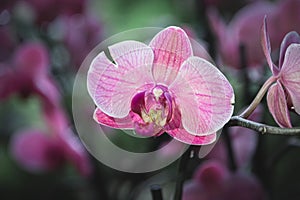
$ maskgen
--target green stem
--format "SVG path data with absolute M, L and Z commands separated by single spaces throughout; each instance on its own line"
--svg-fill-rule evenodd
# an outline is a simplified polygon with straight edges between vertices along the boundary
M 175 189 L 175 193 L 174 200 L 181 200 L 182 198 L 183 184 L 185 179 L 186 173 L 186 167 L 187 169 L 189 159 L 193 157 L 194 153 L 194 146 L 190 146 L 186 151 L 181 157 L 179 162 L 177 178 L 176 183 Z
M 251 103 L 239 116 L 242 118 L 243 118 L 247 119 L 256 108 L 261 101 L 263 97 L 267 91 L 270 86 L 277 80 L 277 77 L 271 76 L 263 85 L 252 102 Z

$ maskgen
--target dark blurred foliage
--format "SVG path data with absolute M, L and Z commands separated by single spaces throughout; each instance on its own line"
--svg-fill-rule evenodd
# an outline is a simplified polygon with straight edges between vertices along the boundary
M 233 85 L 236 96 L 236 112 L 245 107 L 251 100 L 270 73 L 263 57 L 259 57 L 256 68 L 249 67 L 252 57 L 242 52 L 241 42 L 246 51 L 253 51 L 256 56 L 262 49 L 252 50 L 252 46 L 259 48 L 259 31 L 262 24 L 261 18 L 267 13 L 270 26 L 271 43 L 275 54 L 284 35 L 291 30 L 300 31 L 300 0 L 265 1 L 261 0 L 186 0 L 147 1 L 139 0 L 59 0 L 1 0 L 0 5 L 0 199 L 65 199 L 108 200 L 151 199 L 150 184 L 161 184 L 164 199 L 170 199 L 174 193 L 177 166 L 177 162 L 156 172 L 141 174 L 132 174 L 116 171 L 105 166 L 88 154 L 79 140 L 73 127 L 71 108 L 72 85 L 76 73 L 87 54 L 100 42 L 111 35 L 128 29 L 142 27 L 163 27 L 174 25 L 185 27 L 192 35 L 205 41 L 209 52 Z M 201 159 L 191 159 L 186 165 L 186 178 L 188 182 L 184 187 L 184 199 L 215 199 L 220 194 L 223 199 L 244 199 L 243 195 L 257 193 L 256 199 L 300 199 L 300 175 L 297 171 L 300 167 L 300 146 L 298 137 L 260 135 L 242 128 L 228 129 L 229 141 L 222 135 L 215 148 L 208 157 Z M 276 126 L 263 99 L 258 115 L 254 120 Z M 158 147 L 170 139 L 166 135 L 144 144 L 137 152 L 141 152 Z M 129 136 L 118 136 L 116 142 L 133 151 L 136 146 Z M 253 3 L 265 3 L 269 5 L 257 15 Z M 293 125 L 300 126 L 298 115 L 292 114 Z M 229 63 L 228 57 L 235 61 Z M 221 190 L 214 189 L 219 185 Z

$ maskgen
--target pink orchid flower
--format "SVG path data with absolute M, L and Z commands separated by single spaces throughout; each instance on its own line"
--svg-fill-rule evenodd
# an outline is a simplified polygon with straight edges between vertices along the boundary
M 149 45 L 136 41 L 124 41 L 108 47 L 111 56 L 115 63 L 111 62 L 106 56 L 104 52 L 100 53 L 93 61 L 88 72 L 88 90 L 97 107 L 94 113 L 94 118 L 98 123 L 115 128 L 126 129 L 133 129 L 138 134 L 146 136 L 157 136 L 165 132 L 181 142 L 198 145 L 211 143 L 216 140 L 216 131 L 222 128 L 230 118 L 233 112 L 234 93 L 232 87 L 226 78 L 214 65 L 199 57 L 193 56 L 193 50 L 189 39 L 185 32 L 180 28 L 172 26 L 165 29 L 154 36 Z
M 279 126 L 284 127 L 293 127 L 290 120 L 289 109 L 293 110 L 298 114 L 300 114 L 300 78 L 300 36 L 295 32 L 291 32 L 286 35 L 281 44 L 280 51 L 279 60 L 279 64 L 277 67 L 273 62 L 270 55 L 271 51 L 271 47 L 270 43 L 265 18 L 264 24 L 262 30 L 262 44 L 263 50 L 267 60 L 267 62 L 273 74 L 273 78 L 277 81 L 269 88 L 267 96 L 267 101 L 269 109 L 273 117 Z

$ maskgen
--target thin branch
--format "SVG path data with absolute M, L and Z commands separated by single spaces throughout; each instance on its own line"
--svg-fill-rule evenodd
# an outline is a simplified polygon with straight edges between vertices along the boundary
M 248 118 L 251 114 L 256 108 L 261 101 L 263 97 L 267 91 L 270 86 L 276 81 L 277 77 L 271 76 L 263 85 L 252 102 L 239 116 L 242 118 Z
M 266 134 L 283 135 L 300 135 L 300 128 L 282 128 L 268 125 L 256 122 L 246 119 L 243 118 L 239 116 L 233 116 L 226 125 L 227 126 L 239 126 L 251 129 L 256 131 L 262 134 Z

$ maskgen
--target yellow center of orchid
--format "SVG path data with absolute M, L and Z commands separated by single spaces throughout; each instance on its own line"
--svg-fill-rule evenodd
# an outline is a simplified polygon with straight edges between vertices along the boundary
M 143 111 L 142 112 L 142 117 L 144 121 L 144 122 L 149 123 L 153 123 L 158 126 L 161 127 L 162 127 L 166 124 L 166 120 L 167 120 L 166 116 L 164 116 L 163 109 L 153 109 L 151 108 L 148 113 L 147 113 Z
M 159 104 L 156 104 L 150 108 L 148 112 L 145 110 L 144 110 L 141 112 L 143 120 L 147 123 L 153 123 L 157 126 L 162 127 L 166 124 L 167 118 L 167 117 L 165 114 L 165 110 L 163 106 Z M 153 91 L 152 91 L 156 101 L 159 102 L 159 99 L 163 93 L 163 90 L 159 88 L 154 88 Z

